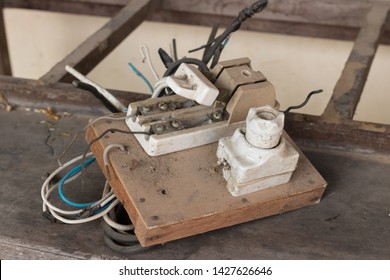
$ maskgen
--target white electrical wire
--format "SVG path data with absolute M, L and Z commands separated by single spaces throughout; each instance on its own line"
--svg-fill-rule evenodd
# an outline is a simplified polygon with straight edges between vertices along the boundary
M 109 162 L 108 161 L 108 152 L 113 148 L 118 148 L 123 152 L 125 151 L 125 147 L 123 145 L 119 144 L 111 144 L 106 147 L 105 147 L 103 155 L 103 161 L 105 166 L 108 166 Z
M 58 174 L 67 167 L 82 159 L 84 155 L 81 155 L 69 161 L 63 165 L 57 168 L 54 172 L 50 174 L 46 180 L 44 182 L 41 188 L 41 197 L 42 199 L 44 204 L 50 208 L 56 209 L 57 212 L 61 211 L 61 209 L 57 208 L 49 202 L 46 195 L 50 195 L 50 194 L 54 189 L 54 187 L 51 188 L 51 192 L 49 189 L 49 185 L 51 180 Z M 91 152 L 86 155 L 86 157 L 92 156 Z
M 160 79 L 159 76 L 156 71 L 154 67 L 150 58 L 150 55 L 148 46 L 146 44 L 142 44 L 140 47 L 140 52 L 144 63 L 146 59 L 146 61 L 153 75 L 157 81 Z
M 70 66 L 66 64 L 65 69 L 66 71 L 82 82 L 86 83 L 96 88 L 99 93 L 105 97 L 117 110 L 121 112 L 125 112 L 126 108 L 117 98 L 104 88 L 86 77 Z
M 58 183 L 53 186 L 54 187 L 49 188 L 50 181 L 59 173 L 64 169 L 69 166 L 82 159 L 83 157 L 82 155 L 71 160 L 55 170 L 45 181 L 42 186 L 41 191 L 41 197 L 43 201 L 43 212 L 49 211 L 55 218 L 65 223 L 71 224 L 75 224 L 88 222 L 99 218 L 103 216 L 116 206 L 119 202 L 118 200 L 114 200 L 107 209 L 95 215 L 83 219 L 79 219 L 73 220 L 64 218 L 59 214 L 66 215 L 75 215 L 82 214 L 86 209 L 82 209 L 71 211 L 63 210 L 51 204 L 49 200 L 50 194 L 58 187 Z M 105 192 L 105 195 L 99 200 L 89 207 L 92 208 L 97 206 L 103 207 L 117 197 L 115 195 L 112 191 L 109 192 Z M 66 184 L 74 180 L 78 177 L 76 174 L 75 176 L 65 181 Z M 92 155 L 92 153 L 88 153 L 86 156 L 88 157 Z
M 108 161 L 108 152 L 113 148 L 118 148 L 123 152 L 125 151 L 125 147 L 123 145 L 119 144 L 109 144 L 104 150 L 103 157 L 103 161 L 106 171 L 108 180 L 109 178 L 110 180 L 110 172 L 108 166 L 109 162 Z
M 163 82 L 157 83 L 157 86 L 156 86 L 152 95 L 151 98 L 158 98 L 160 94 L 164 89 L 168 87 L 167 83 L 165 82 L 167 81 Z
M 108 208 L 101 212 L 97 214 L 86 218 L 73 220 L 69 219 L 67 219 L 59 215 L 54 211 L 50 208 L 49 209 L 50 212 L 55 218 L 64 223 L 71 224 L 78 224 L 90 222 L 94 220 L 98 219 L 102 217 L 112 210 L 115 206 L 119 204 L 119 202 L 120 201 L 116 200 L 112 202 Z
M 104 221 L 111 227 L 117 230 L 122 231 L 127 231 L 134 230 L 134 226 L 131 224 L 128 225 L 120 224 L 112 220 L 107 213 L 107 214 L 103 216 Z M 107 180 L 106 183 L 105 187 L 103 191 L 103 196 L 105 196 L 110 188 Z

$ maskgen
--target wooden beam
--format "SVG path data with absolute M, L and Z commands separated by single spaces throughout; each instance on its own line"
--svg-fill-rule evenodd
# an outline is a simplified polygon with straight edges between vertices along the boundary
M 150 12 L 154 11 L 157 7 L 157 2 L 153 0 L 132 0 L 115 16 L 99 30 L 86 40 L 66 57 L 58 63 L 47 73 L 43 76 L 40 80 L 46 83 L 54 83 L 60 81 L 69 81 L 73 79 L 65 70 L 65 65 L 69 65 L 73 67 L 83 74 L 87 74 L 130 34 L 139 24 L 143 22 Z
M 386 154 L 390 154 L 390 125 L 373 123 L 361 122 L 348 120 L 337 123 L 328 122 L 321 117 L 294 113 L 289 113 L 286 118 L 285 129 L 294 141 L 303 146 L 308 147 L 314 147 L 338 149 L 357 150 L 371 152 L 377 152 Z
M 304 0 L 274 0 L 269 2 L 266 9 L 259 14 L 253 16 L 253 18 L 259 18 L 268 20 L 272 20 L 292 22 L 324 24 L 328 25 L 339 26 L 359 27 L 361 24 L 360 19 L 365 16 L 374 1 L 360 0 L 351 1 L 347 0 L 314 0 L 310 1 Z M 237 16 L 242 9 L 253 4 L 254 0 L 249 0 L 233 1 L 229 0 L 209 1 L 205 0 L 201 1 L 197 0 L 165 0 L 162 6 L 162 10 L 196 13 L 197 14 L 206 14 L 212 16 L 218 15 L 231 16 Z
M 301 0 L 275 0 L 270 2 L 267 9 L 261 14 L 256 16 L 242 25 L 241 29 L 284 34 L 347 40 L 355 40 L 361 26 L 361 21 L 375 1 L 357 0 L 353 1 L 343 0 L 315 0 L 311 1 Z M 149 20 L 174 23 L 210 26 L 214 23 L 220 23 L 222 27 L 230 24 L 234 17 L 246 5 L 250 5 L 254 0 L 237 1 L 179 0 L 164 0 L 160 10 L 150 15 Z M 4 0 L 6 7 L 33 9 L 61 12 L 112 17 L 117 13 L 127 4 L 127 0 L 56 0 Z M 385 32 L 381 44 L 390 44 L 390 21 L 387 21 Z
M 342 40 L 353 41 L 355 40 L 359 31 L 358 27 L 334 26 L 322 24 L 298 22 L 294 22 L 256 18 L 251 18 L 241 26 L 240 30 L 245 30 L 263 32 L 301 36 Z M 228 26 L 234 20 L 233 16 L 200 14 L 188 12 L 180 12 L 168 10 L 159 10 L 159 11 L 151 15 L 150 20 L 154 21 L 181 24 L 198 25 L 210 27 L 218 23 L 221 27 Z M 389 37 L 384 36 L 382 43 L 385 44 L 390 44 L 390 31 L 389 33 Z
M 56 1 L 50 0 L 3 0 L 6 7 L 11 8 L 18 8 L 40 10 L 56 12 L 90 15 L 103 16 L 111 17 L 118 13 L 124 6 L 128 4 L 129 0 L 54 0 Z
M 332 97 L 323 114 L 323 118 L 334 121 L 352 119 L 359 101 L 373 61 L 375 56 L 390 7 L 390 4 L 376 4 L 369 12 L 366 17 L 365 23 L 360 31 L 355 43 L 341 76 L 334 89 Z
M 0 3 L 0 75 L 12 75 L 11 67 L 8 49 L 7 42 L 7 38 L 5 28 L 3 13 L 3 4 L 1 0 Z
M 39 81 L 27 79 L 8 77 L 10 76 L 0 76 L 0 96 L 6 99 L 9 104 L 13 107 L 18 107 L 34 109 L 38 109 L 50 107 L 59 112 L 63 112 L 87 114 L 105 114 L 109 111 L 102 106 L 102 105 L 91 93 L 75 88 L 70 83 L 56 83 L 52 85 L 45 84 Z M 132 102 L 143 100 L 149 97 L 149 95 L 136 93 L 132 93 L 115 90 L 109 90 L 124 104 L 128 104 Z

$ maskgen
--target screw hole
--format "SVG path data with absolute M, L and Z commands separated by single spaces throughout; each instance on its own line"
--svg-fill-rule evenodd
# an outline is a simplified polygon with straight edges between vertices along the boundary
M 159 189 L 158 192 L 163 195 L 167 195 L 167 191 L 164 189 Z

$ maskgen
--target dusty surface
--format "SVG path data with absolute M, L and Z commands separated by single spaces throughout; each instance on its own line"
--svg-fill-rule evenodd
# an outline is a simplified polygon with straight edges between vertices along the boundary
M 63 117 L 57 122 L 50 121 L 44 114 L 1 110 L 0 115 L 0 127 L 3 135 L 0 139 L 0 173 L 2 180 L 0 191 L 1 202 L 0 231 L 0 259 L 9 259 L 127 258 L 140 259 L 386 259 L 390 259 L 390 191 L 389 187 L 390 177 L 388 162 L 374 160 L 342 153 L 333 153 L 327 150 L 306 152 L 306 154 L 328 183 L 323 200 L 317 205 L 291 212 L 179 240 L 155 247 L 147 252 L 134 255 L 121 255 L 111 251 L 103 244 L 103 233 L 98 222 L 74 226 L 58 224 L 52 224 L 41 215 L 41 207 L 40 190 L 44 175 L 57 167 L 56 158 L 70 139 L 67 133 L 74 133 L 87 122 L 87 118 L 78 116 Z M 79 195 L 73 198 L 82 201 L 94 199 L 99 196 L 103 187 L 103 177 L 96 165 L 88 170 L 86 189 L 80 189 L 79 184 L 69 185 L 66 190 L 70 197 L 77 191 Z M 81 153 L 85 148 L 84 140 L 80 139 L 68 156 L 68 159 Z

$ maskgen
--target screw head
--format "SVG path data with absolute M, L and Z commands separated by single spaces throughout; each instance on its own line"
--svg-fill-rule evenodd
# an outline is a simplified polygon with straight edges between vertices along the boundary
M 172 127 L 177 129 L 181 127 L 182 125 L 182 123 L 180 121 L 174 120 L 171 122 Z
M 164 111 L 168 109 L 168 107 L 167 103 L 163 102 L 159 102 L 158 105 L 158 106 L 161 110 L 165 110 Z
M 222 120 L 223 116 L 222 112 L 221 111 L 217 111 L 213 113 L 213 118 L 216 120 Z
M 163 125 L 159 124 L 155 126 L 156 133 L 157 132 L 162 132 L 166 129 L 165 128 Z
M 141 112 L 148 113 L 146 112 L 150 112 L 151 109 L 149 105 L 144 105 L 146 106 L 143 106 L 141 110 L 143 111 Z

